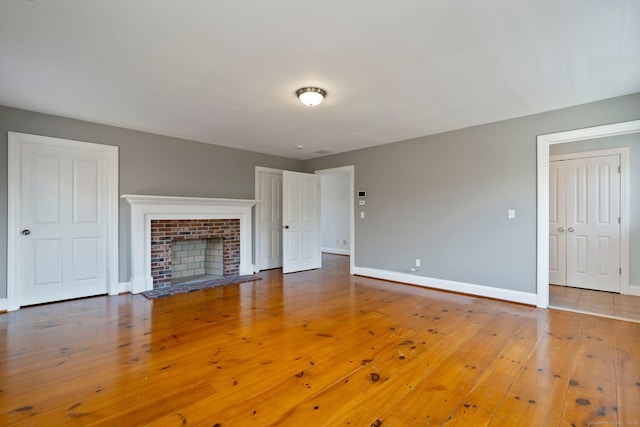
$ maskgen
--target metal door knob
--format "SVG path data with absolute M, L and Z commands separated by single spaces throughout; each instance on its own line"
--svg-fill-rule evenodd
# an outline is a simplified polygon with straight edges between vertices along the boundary
M 31 233 L 30 230 L 26 229 L 24 230 L 22 230 L 21 234 L 24 235 L 29 235 Z
M 574 232 L 574 228 L 573 227 L 569 227 L 568 230 L 570 232 Z
M 289 226 L 288 225 L 284 225 L 283 228 L 285 229 L 289 229 Z
M 563 232 L 566 230 L 562 227 L 558 227 L 557 230 L 559 232 Z

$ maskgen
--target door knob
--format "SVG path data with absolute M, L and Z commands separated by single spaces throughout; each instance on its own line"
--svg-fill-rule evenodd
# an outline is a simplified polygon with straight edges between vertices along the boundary
M 558 227 L 557 230 L 559 232 L 563 232 L 566 230 L 562 227 Z
M 30 234 L 30 230 L 26 229 L 22 230 L 21 234 L 24 235 L 28 235 Z
M 574 232 L 574 228 L 573 227 L 569 227 L 568 230 L 570 232 Z
M 288 225 L 284 225 L 283 228 L 285 229 L 289 229 L 289 226 Z

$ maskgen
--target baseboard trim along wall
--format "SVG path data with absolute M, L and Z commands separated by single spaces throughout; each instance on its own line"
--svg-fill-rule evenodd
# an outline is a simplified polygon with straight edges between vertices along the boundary
M 628 295 L 636 296 L 640 296 L 640 286 L 636 285 L 630 285 Z
M 118 290 L 117 294 L 127 293 L 131 293 L 132 289 L 132 282 L 130 281 L 126 282 L 122 282 L 118 283 Z
M 535 294 L 468 283 L 445 280 L 410 274 L 376 269 L 363 267 L 354 267 L 354 274 L 374 278 L 416 285 L 425 287 L 486 297 L 513 302 L 536 306 L 537 302 L 537 295 Z
M 0 298 L 0 311 L 7 311 L 8 309 L 8 299 L 6 298 Z
M 350 255 L 350 250 L 346 249 L 330 248 L 326 248 L 324 247 L 320 250 L 324 253 L 334 254 L 339 255 Z

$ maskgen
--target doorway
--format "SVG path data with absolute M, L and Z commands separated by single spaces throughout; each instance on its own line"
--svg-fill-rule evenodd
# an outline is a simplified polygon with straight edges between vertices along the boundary
M 261 167 L 255 167 L 255 197 L 257 201 L 255 209 L 255 257 L 254 272 L 270 269 L 282 268 L 284 273 L 296 272 L 321 267 L 319 188 L 318 175 Z
M 314 171 L 321 176 L 321 184 L 329 184 L 329 189 L 321 188 L 322 197 L 321 202 L 322 222 L 321 233 L 324 253 L 343 255 L 349 255 L 349 272 L 352 276 L 354 270 L 355 226 L 354 220 L 355 210 L 355 193 L 354 189 L 355 167 L 352 165 Z M 331 208 L 327 209 L 326 203 L 333 204 Z
M 281 268 L 283 264 L 283 225 L 283 214 L 282 209 L 283 199 L 283 170 L 257 166 L 256 170 L 255 189 L 255 197 L 258 202 L 255 209 L 255 255 L 255 272 L 268 269 Z M 354 232 L 353 210 L 354 198 L 354 166 L 349 166 L 314 171 L 317 176 L 346 173 L 348 175 L 350 208 L 349 235 L 350 274 L 353 274 Z M 320 232 L 322 234 L 322 224 Z
M 614 138 L 626 138 L 636 141 L 640 141 L 640 120 L 538 136 L 538 156 L 537 168 L 538 172 L 537 251 L 537 307 L 545 308 L 549 306 L 550 287 L 549 282 L 549 218 L 550 207 L 549 202 L 550 193 L 549 189 L 550 155 L 564 154 L 575 151 L 599 150 L 612 147 L 603 143 Z M 630 229 L 630 221 L 633 221 L 640 197 L 629 196 L 630 184 L 630 173 L 629 156 L 621 156 L 621 192 L 623 200 L 620 206 L 620 226 L 623 231 L 621 235 L 620 254 L 620 291 L 624 297 L 631 295 L 640 296 L 640 282 L 638 273 L 633 265 L 638 265 L 640 253 L 637 251 L 629 252 L 629 241 L 637 237 L 625 238 L 625 231 Z M 631 153 L 640 151 L 640 142 L 635 142 L 635 148 Z M 583 148 L 575 150 L 577 144 L 583 144 Z M 623 201 L 630 200 L 629 204 Z

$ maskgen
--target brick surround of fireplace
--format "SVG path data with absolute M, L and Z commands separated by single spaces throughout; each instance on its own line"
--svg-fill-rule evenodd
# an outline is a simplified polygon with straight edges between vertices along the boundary
M 239 275 L 240 257 L 240 219 L 198 219 L 170 220 L 151 220 L 151 273 L 153 280 L 153 287 L 157 288 L 171 286 L 172 273 L 171 248 L 172 242 L 180 240 L 215 239 L 220 238 L 223 244 L 223 276 Z

